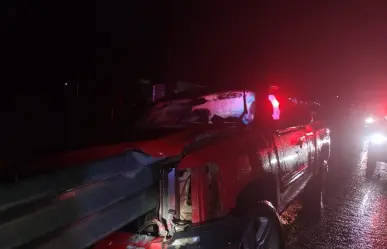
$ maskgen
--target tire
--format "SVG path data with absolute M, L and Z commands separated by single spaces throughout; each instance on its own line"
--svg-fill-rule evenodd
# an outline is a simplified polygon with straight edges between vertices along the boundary
M 319 160 L 316 162 L 318 163 L 317 167 L 317 171 L 316 180 L 318 184 L 318 190 L 325 196 L 326 187 L 326 183 L 328 175 L 329 169 L 330 150 L 329 148 L 325 148 L 321 153 Z
M 238 214 L 239 218 L 243 220 L 245 224 L 244 227 L 239 244 L 239 249 L 285 249 L 285 241 L 283 236 L 283 232 L 281 224 L 277 214 L 273 207 L 271 207 L 269 203 L 263 202 L 256 205 L 256 207 L 249 207 L 245 212 Z
M 325 201 L 326 193 L 326 188 L 327 180 L 329 169 L 329 164 L 327 160 L 323 160 L 323 162 L 321 163 L 317 177 L 319 192 L 324 199 Z
M 328 170 L 329 169 L 327 160 L 321 159 L 319 163 L 317 174 L 312 178 L 303 191 L 300 196 L 300 199 L 304 208 L 305 212 L 307 212 L 311 217 L 318 218 L 320 217 L 320 213 L 324 207 L 326 203 L 326 185 Z

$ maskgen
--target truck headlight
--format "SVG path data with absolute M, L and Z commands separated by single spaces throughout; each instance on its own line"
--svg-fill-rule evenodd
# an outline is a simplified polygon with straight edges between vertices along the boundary
M 365 123 L 370 124 L 372 124 L 374 121 L 375 120 L 371 117 L 369 117 L 365 119 Z
M 180 246 L 189 245 L 198 244 L 200 241 L 200 237 L 198 236 L 194 236 L 196 237 L 179 238 L 174 240 L 172 244 L 172 246 L 178 247 Z
M 387 137 L 385 135 L 377 133 L 378 134 L 373 134 L 370 139 L 370 141 L 374 144 L 382 144 L 386 142 L 387 141 Z

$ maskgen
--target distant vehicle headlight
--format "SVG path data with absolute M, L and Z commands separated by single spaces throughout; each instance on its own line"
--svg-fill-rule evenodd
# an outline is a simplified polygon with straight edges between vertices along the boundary
M 382 144 L 386 142 L 387 142 L 387 137 L 385 135 L 377 133 L 378 134 L 373 134 L 370 139 L 370 141 L 374 144 Z
M 365 123 L 370 124 L 372 124 L 374 121 L 375 120 L 371 117 L 369 117 L 365 119 Z

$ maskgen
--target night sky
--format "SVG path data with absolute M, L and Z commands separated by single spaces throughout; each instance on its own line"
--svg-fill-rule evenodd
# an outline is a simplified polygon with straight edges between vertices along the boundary
M 363 88 L 382 83 L 387 80 L 386 70 L 387 62 L 387 3 L 382 1 L 335 1 L 267 1 L 272 4 L 255 3 L 235 6 L 223 6 L 215 5 L 202 11 L 197 10 L 186 19 L 189 24 L 182 28 L 190 27 L 184 45 L 180 47 L 178 54 L 184 54 L 183 59 L 185 63 L 175 60 L 175 72 L 190 72 L 193 77 L 198 76 L 203 77 L 214 74 L 224 74 L 225 79 L 231 78 L 235 82 L 239 81 L 274 83 L 286 85 L 300 92 L 323 98 L 337 91 L 341 96 L 355 87 Z
M 39 140 L 41 134 L 54 140 L 62 141 L 68 135 L 60 133 L 67 123 L 63 101 L 64 83 L 74 84 L 79 83 L 96 86 L 92 92 L 94 104 L 108 102 L 116 85 L 130 86 L 137 79 L 141 77 L 160 83 L 168 83 L 180 80 L 207 85 L 279 84 L 301 95 L 319 99 L 329 99 L 337 95 L 350 97 L 353 90 L 382 86 L 387 79 L 387 1 L 300 1 L 228 1 L 192 1 L 100 1 L 96 2 L 48 1 L 29 1 L 2 3 L 1 12 L 3 17 L 1 42 L 2 76 L 2 105 L 4 116 L 3 128 L 4 134 L 3 147 L 14 142 L 17 149 L 24 143 L 29 146 Z
M 30 82 L 57 82 L 60 86 L 64 81 L 77 80 L 88 80 L 107 83 L 130 80 L 134 77 L 143 77 L 162 82 L 181 80 L 205 84 L 221 84 L 225 82 L 247 82 L 288 84 L 308 93 L 304 86 L 311 85 L 320 89 L 345 88 L 350 84 L 361 84 L 365 82 L 379 82 L 385 80 L 387 32 L 387 3 L 383 1 L 301 1 L 242 1 L 245 3 L 221 4 L 217 1 L 171 1 L 119 1 L 82 4 L 64 1 L 60 3 L 44 2 L 32 3 L 26 1 L 7 5 L 1 11 L 6 14 L 7 35 L 3 35 L 3 59 L 7 64 L 7 70 L 16 82 L 22 83 L 16 78 L 28 78 Z

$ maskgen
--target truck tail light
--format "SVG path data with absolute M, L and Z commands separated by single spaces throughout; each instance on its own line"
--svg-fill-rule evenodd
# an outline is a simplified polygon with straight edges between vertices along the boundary
M 280 111 L 279 106 L 280 104 L 274 95 L 269 95 L 268 98 L 271 103 L 273 108 L 273 112 L 272 116 L 274 120 L 279 120 L 280 118 Z

